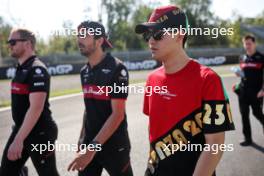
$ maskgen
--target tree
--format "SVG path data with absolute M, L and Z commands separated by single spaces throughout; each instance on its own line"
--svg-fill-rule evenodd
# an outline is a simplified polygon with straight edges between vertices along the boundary
M 139 5 L 135 12 L 134 13 L 132 17 L 132 29 L 134 30 L 136 25 L 147 21 L 150 15 L 153 10 L 153 9 L 145 5 Z M 141 35 L 136 35 L 129 41 L 131 42 L 127 45 L 131 48 L 136 49 L 146 49 L 147 47 L 146 42 L 143 40 Z M 133 30 L 133 34 L 135 33 Z
M 68 20 L 69 21 L 64 21 L 62 27 L 63 25 L 63 29 L 62 31 L 51 36 L 50 35 L 48 43 L 46 46 L 47 49 L 46 50 L 42 50 L 43 55 L 53 54 L 57 53 L 58 54 L 67 54 L 78 51 L 76 39 L 77 36 L 76 31 L 72 26 L 72 22 Z M 42 46 L 44 47 L 43 43 L 42 41 Z
M 244 24 L 248 25 L 259 26 L 264 26 L 264 9 L 263 12 L 256 16 L 257 17 L 251 18 L 243 18 L 242 16 L 235 13 L 232 15 L 235 16 L 235 20 L 232 22 L 228 22 L 230 27 L 234 29 L 234 34 L 231 36 L 229 36 L 229 46 L 234 47 L 241 47 L 242 43 L 242 37 L 249 32 L 240 27 Z M 263 39 L 258 39 L 257 42 L 263 43 Z
M 36 54 L 40 56 L 47 55 L 48 53 L 48 44 L 46 44 L 44 40 L 41 38 L 37 40 L 36 45 L 36 49 L 35 47 L 36 51 Z
M 109 36 L 116 50 L 124 50 L 128 48 L 128 44 L 130 40 L 134 37 L 133 34 L 133 29 L 132 31 L 131 26 L 128 21 L 132 17 L 129 15 L 133 13 L 133 12 L 132 8 L 134 3 L 134 0 L 104 0 L 106 1 L 102 1 L 102 9 L 106 11 L 107 17 L 107 24 L 106 26 L 109 32 Z
M 206 28 L 209 28 L 211 32 L 209 33 L 213 34 L 212 33 L 213 28 L 225 27 L 223 21 L 213 15 L 213 14 L 210 10 L 211 2 L 212 4 L 211 0 L 170 0 L 171 3 L 176 4 L 181 7 L 187 16 L 188 18 L 188 22 L 190 26 L 190 28 L 201 28 L 203 32 L 204 32 Z M 207 45 L 211 47 L 213 46 L 226 45 L 228 44 L 228 40 L 227 36 L 218 35 L 217 39 L 212 37 L 216 37 L 212 35 L 206 35 L 202 32 L 202 35 L 192 35 L 188 36 L 188 45 L 191 46 L 205 46 Z
M 141 36 L 136 34 L 134 31 L 136 25 L 143 22 L 147 21 L 148 17 L 152 10 L 153 9 L 141 3 L 135 4 L 135 0 L 107 0 L 102 2 L 102 9 L 106 11 L 107 21 L 106 29 L 107 28 L 109 32 L 110 41 L 113 43 L 115 50 L 121 50 L 142 49 L 147 47 Z
M 8 39 L 8 37 L 12 29 L 11 25 L 10 25 L 4 21 L 4 20 L 1 16 L 0 19 L 0 57 L 2 56 L 4 58 L 9 55 L 8 46 L 6 42 Z
M 245 18 L 241 21 L 244 23 L 254 25 L 262 25 L 263 27 L 264 23 L 264 9 L 260 14 L 253 18 Z
M 229 36 L 229 46 L 234 47 L 241 47 L 242 37 L 243 36 L 245 32 L 243 31 L 242 31 L 241 27 L 242 17 L 239 16 L 234 22 L 230 24 L 230 27 L 234 29 L 234 34 L 231 36 Z

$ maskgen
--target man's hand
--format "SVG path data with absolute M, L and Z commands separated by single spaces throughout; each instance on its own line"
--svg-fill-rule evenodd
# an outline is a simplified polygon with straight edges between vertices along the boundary
M 241 75 L 239 73 L 235 72 L 235 74 L 237 77 L 241 77 Z
M 8 155 L 7 155 L 9 160 L 13 160 L 13 161 L 18 159 L 21 158 L 23 147 L 23 143 L 31 131 L 34 127 L 40 117 L 40 115 L 43 110 L 47 94 L 46 92 L 33 92 L 35 93 L 30 93 L 29 97 L 30 105 L 29 109 L 28 109 L 23 122 L 14 140 L 10 146 L 8 151 Z
M 86 150 L 84 153 L 84 150 L 81 150 L 77 155 L 77 157 L 72 161 L 68 167 L 68 171 L 74 171 L 76 170 L 81 171 L 83 170 L 90 164 L 94 157 L 96 153 L 96 151 L 94 151 Z
M 257 97 L 258 98 L 264 97 L 264 90 L 262 89 L 258 92 Z
M 22 156 L 23 145 L 23 141 L 15 138 L 11 145 L 9 147 L 7 157 L 9 160 L 14 161 L 21 158 Z

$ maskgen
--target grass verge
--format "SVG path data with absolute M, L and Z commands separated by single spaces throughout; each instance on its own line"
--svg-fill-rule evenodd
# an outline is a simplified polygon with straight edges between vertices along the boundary
M 68 89 L 64 90 L 52 91 L 50 93 L 50 98 L 52 97 L 56 97 L 66 95 L 78 93 L 80 93 L 82 90 L 79 88 L 75 89 Z M 7 107 L 11 105 L 11 101 L 5 100 L 4 101 L 0 101 L 0 108 L 5 107 Z M 143 79 L 139 79 L 141 80 L 132 80 L 131 79 L 130 84 L 135 84 L 145 82 L 145 80 Z

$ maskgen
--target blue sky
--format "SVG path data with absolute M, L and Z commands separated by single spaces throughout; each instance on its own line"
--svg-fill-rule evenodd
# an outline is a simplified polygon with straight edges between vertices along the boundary
M 88 0 L 21 0 L 0 0 L 0 16 L 2 16 L 9 21 L 16 21 L 11 24 L 17 27 L 25 27 L 30 29 L 37 33 L 40 37 L 45 38 L 50 35 L 52 31 L 62 29 L 62 25 L 63 21 L 69 20 L 73 22 L 73 26 L 77 26 L 81 21 L 88 18 L 91 19 L 96 20 L 99 18 L 97 17 L 100 1 Z M 218 16 L 223 19 L 232 19 L 234 16 L 234 12 L 245 17 L 253 17 L 256 15 L 261 13 L 264 9 L 264 0 L 212 0 L 212 5 L 211 10 Z M 158 2 L 165 5 L 170 3 L 168 0 L 142 0 L 147 3 L 150 2 Z M 89 9 L 89 13 L 87 13 L 87 9 Z

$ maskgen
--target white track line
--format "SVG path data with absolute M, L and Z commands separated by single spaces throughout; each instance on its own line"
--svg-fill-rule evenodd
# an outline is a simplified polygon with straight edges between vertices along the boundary
M 79 96 L 80 96 L 82 95 L 81 91 L 80 93 L 76 93 L 72 94 L 64 95 L 50 98 L 50 100 L 49 98 L 50 102 L 54 101 L 61 100 L 74 97 Z M 0 113 L 6 111 L 11 110 L 11 109 L 10 105 L 9 107 L 0 108 Z M 224 77 L 235 77 L 234 74 L 222 74 L 219 76 Z M 131 86 L 145 85 L 144 84 L 146 83 L 143 82 L 139 83 L 131 84 Z
M 76 93 L 65 95 L 55 97 L 49 98 L 50 103 L 51 102 L 54 101 L 61 100 L 74 97 L 79 96 L 83 95 L 82 94 L 81 91 L 80 93 Z M 9 107 L 0 108 L 0 113 L 6 111 L 11 110 L 11 109 L 10 105 Z M 135 86 L 140 85 L 144 85 L 144 82 L 139 83 L 131 84 L 131 85 Z
M 6 111 L 10 110 L 11 109 L 10 106 L 9 107 L 5 107 L 0 109 L 0 113 Z

